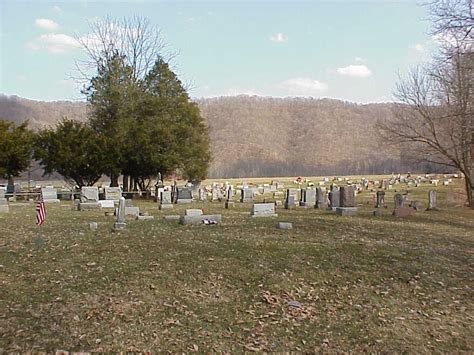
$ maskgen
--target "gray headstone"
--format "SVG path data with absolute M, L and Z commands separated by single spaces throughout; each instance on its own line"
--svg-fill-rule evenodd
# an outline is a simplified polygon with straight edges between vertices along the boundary
M 377 191 L 376 195 L 377 199 L 376 205 L 375 208 L 380 208 L 384 206 L 385 204 L 385 191 Z
M 188 216 L 201 216 L 203 213 L 204 212 L 200 209 L 186 209 L 185 211 L 185 215 Z
M 177 197 L 176 202 L 177 204 L 184 203 L 191 203 L 193 198 L 192 193 L 192 189 L 187 187 L 179 187 L 176 189 L 177 193 Z
M 220 196 L 220 190 L 217 186 L 213 186 L 212 189 L 212 193 L 211 202 L 215 202 L 219 200 Z
M 126 227 L 125 218 L 125 198 L 123 197 L 122 196 L 119 200 L 119 204 L 117 212 L 116 221 L 114 225 L 114 229 L 123 229 Z
M 253 200 L 253 190 L 249 188 L 243 188 L 241 194 L 241 202 L 246 203 L 252 202 Z
M 172 196 L 171 191 L 162 191 L 160 198 L 160 203 L 163 204 L 172 204 Z
M 339 192 L 339 188 L 337 187 L 332 187 L 334 188 L 330 191 L 329 192 L 328 196 L 329 198 L 329 202 L 330 206 L 329 207 L 334 209 L 335 208 L 340 206 L 339 203 L 340 203 Z
M 81 192 L 81 201 L 84 202 L 96 202 L 100 199 L 99 198 L 98 188 L 94 186 L 90 186 L 86 187 L 82 187 Z
M 205 188 L 200 188 L 199 191 L 199 200 L 202 201 L 206 201 L 207 199 L 207 193 Z
M 351 216 L 356 214 L 357 212 L 357 207 L 336 207 L 335 210 L 337 216 L 344 216 L 348 215 Z
M 340 188 L 340 207 L 354 207 L 355 205 L 354 191 L 354 187 L 352 186 L 344 186 Z
M 218 222 L 218 223 L 222 221 L 222 216 L 220 215 L 208 215 L 192 216 L 188 216 L 184 215 L 186 216 L 181 216 L 179 219 L 179 223 L 183 225 L 198 225 L 202 224 L 205 220 L 209 221 Z
M 293 229 L 292 223 L 288 222 L 278 222 L 276 226 L 277 229 L 284 229 L 286 230 Z
M 436 190 L 430 190 L 428 193 L 428 206 L 427 210 L 438 210 L 437 205 L 437 194 Z
M 316 190 L 314 189 L 303 189 L 301 195 L 301 197 L 300 206 L 311 207 L 315 206 L 316 202 Z
M 252 207 L 251 214 L 252 217 L 274 217 L 278 215 L 275 212 L 275 204 L 273 203 L 254 203 Z
M 404 197 L 400 194 L 395 194 L 394 199 L 395 210 L 396 209 L 402 207 L 404 207 L 404 203 L 405 201 Z
M 319 186 L 316 190 L 316 201 L 315 208 L 321 209 L 327 207 L 327 200 L 325 191 L 320 187 Z
M 105 200 L 108 200 L 119 201 L 120 197 L 122 197 L 122 192 L 120 187 L 105 187 L 104 190 Z
M 46 203 L 60 203 L 60 202 L 57 195 L 57 190 L 52 187 L 45 187 L 41 189 L 41 193 L 43 201 Z

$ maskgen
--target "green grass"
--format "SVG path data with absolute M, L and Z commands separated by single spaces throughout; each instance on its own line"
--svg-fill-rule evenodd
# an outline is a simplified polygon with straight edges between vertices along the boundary
M 34 203 L 12 203 L 10 215 L 0 215 L 0 351 L 51 351 L 59 349 L 74 351 L 162 350 L 175 352 L 242 351 L 248 350 L 283 351 L 460 352 L 473 350 L 473 292 L 474 210 L 451 207 L 444 202 L 445 187 L 438 187 L 441 212 L 419 212 L 414 216 L 403 219 L 392 217 L 390 208 L 383 209 L 380 217 L 372 217 L 372 191 L 364 192 L 355 199 L 361 205 L 356 217 L 338 217 L 327 211 L 298 208 L 291 210 L 278 209 L 278 218 L 249 218 L 250 205 L 237 203 L 235 209 L 223 210 L 223 203 L 192 204 L 210 214 L 223 213 L 223 222 L 216 226 L 184 226 L 162 220 L 163 214 L 182 214 L 187 206 L 177 206 L 172 210 L 158 211 L 154 203 L 136 200 L 135 205 L 155 216 L 155 221 L 129 221 L 126 231 L 112 232 L 113 219 L 98 211 L 71 211 L 69 203 L 63 202 L 61 206 L 48 206 L 46 224 L 39 228 L 35 226 Z M 423 186 L 408 195 L 426 204 L 428 186 Z M 293 222 L 294 230 L 274 229 L 276 221 Z M 89 231 L 89 222 L 99 222 L 98 231 Z M 40 234 L 45 241 L 39 249 L 34 240 Z M 394 191 L 388 191 L 386 200 L 392 207 Z M 299 301 L 299 307 L 289 306 L 288 301 Z M 397 185 L 397 191 L 406 191 L 405 185 Z

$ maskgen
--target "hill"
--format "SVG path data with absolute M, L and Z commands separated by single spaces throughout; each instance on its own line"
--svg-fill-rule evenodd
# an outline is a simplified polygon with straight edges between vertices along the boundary
M 376 121 L 392 116 L 392 104 L 359 104 L 330 99 L 296 98 L 271 98 L 252 96 L 236 96 L 196 100 L 209 127 L 213 159 L 209 173 L 213 178 L 273 176 L 382 174 L 401 171 L 434 171 L 431 167 L 418 165 L 408 160 L 408 156 L 397 147 L 388 146 L 378 135 L 376 129 Z M 7 119 L 18 122 L 28 119 L 34 129 L 52 125 L 63 116 L 84 121 L 87 115 L 87 104 L 83 102 L 73 102 L 67 101 L 45 102 L 29 100 L 13 96 L 0 95 L 0 118 Z

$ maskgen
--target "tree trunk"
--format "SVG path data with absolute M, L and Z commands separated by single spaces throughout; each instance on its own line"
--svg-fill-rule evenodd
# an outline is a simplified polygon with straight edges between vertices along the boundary
M 119 185 L 118 181 L 119 175 L 115 174 L 111 174 L 110 177 L 111 182 L 110 183 L 110 187 L 118 187 Z
M 466 176 L 465 179 L 465 185 L 467 196 L 468 206 L 472 209 L 474 210 L 474 196 L 473 192 L 474 188 L 472 182 L 472 180 Z
M 129 191 L 133 191 L 132 192 L 134 191 L 134 187 L 135 183 L 134 180 L 135 180 L 133 176 L 130 176 L 129 183 Z
M 128 192 L 129 190 L 129 176 L 127 175 L 123 175 L 123 191 Z

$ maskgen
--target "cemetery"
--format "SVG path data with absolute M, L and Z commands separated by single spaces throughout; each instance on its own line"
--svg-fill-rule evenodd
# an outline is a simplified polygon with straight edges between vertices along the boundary
M 473 122 L 474 22 L 472 0 L 299 2 L 281 1 L 184 2 L 132 1 L 63 1 L 58 3 L 47 1 L 2 1 L 4 64 L 0 100 L 0 354 L 176 353 L 474 353 L 474 139 Z
M 2 277 L 2 325 L 0 347 L 4 352 L 31 348 L 106 351 L 151 349 L 181 352 L 236 351 L 337 351 L 350 348 L 356 351 L 431 351 L 469 350 L 472 346 L 470 327 L 472 320 L 472 255 L 474 235 L 474 211 L 462 206 L 462 178 L 451 176 L 403 176 L 312 177 L 305 180 L 259 178 L 203 181 L 198 187 L 187 185 L 185 181 L 167 181 L 150 194 L 131 193 L 101 185 L 68 191 L 59 181 L 37 185 L 30 194 L 22 194 L 25 186 L 18 186 L 17 195 L 0 189 L 0 270 Z M 46 219 L 43 226 L 35 226 L 35 202 L 40 196 L 46 201 Z

